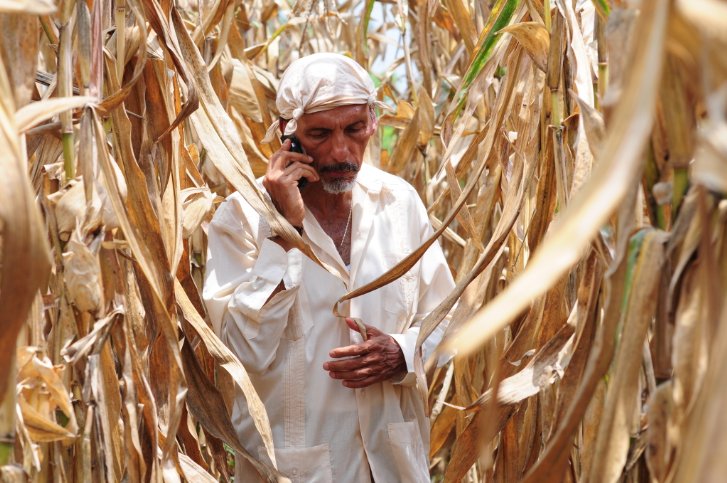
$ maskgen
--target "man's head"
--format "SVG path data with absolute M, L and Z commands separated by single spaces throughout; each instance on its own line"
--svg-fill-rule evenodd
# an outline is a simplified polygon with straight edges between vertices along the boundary
M 295 133 L 306 153 L 314 159 L 313 166 L 318 173 L 324 190 L 329 193 L 337 194 L 352 190 L 357 173 L 360 169 L 367 144 L 377 125 L 373 108 L 365 104 L 355 104 L 342 106 L 310 114 L 304 114 L 298 120 L 297 128 Z
M 266 140 L 271 140 L 278 125 L 285 135 L 296 134 L 307 154 L 314 158 L 314 166 L 320 174 L 324 189 L 332 194 L 350 190 L 361 165 L 367 143 L 377 126 L 375 106 L 385 106 L 376 99 L 376 90 L 367 72 L 356 62 L 340 54 L 320 53 L 301 58 L 291 64 L 281 78 L 276 101 L 280 117 L 267 132 Z

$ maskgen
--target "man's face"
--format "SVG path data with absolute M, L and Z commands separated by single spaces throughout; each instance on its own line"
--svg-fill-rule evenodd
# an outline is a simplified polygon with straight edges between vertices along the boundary
M 368 105 L 361 104 L 339 107 L 325 111 L 304 115 L 299 119 L 296 134 L 307 154 L 314 159 L 313 166 L 320 175 L 324 190 L 335 194 L 348 191 L 352 188 L 358 171 L 363 161 L 364 152 L 369 139 L 376 129 L 376 122 Z

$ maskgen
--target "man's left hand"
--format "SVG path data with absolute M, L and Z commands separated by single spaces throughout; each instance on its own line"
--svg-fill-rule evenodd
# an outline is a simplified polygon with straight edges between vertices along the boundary
M 384 333 L 372 326 L 364 324 L 368 339 L 362 343 L 333 349 L 328 355 L 335 359 L 346 358 L 348 359 L 329 361 L 323 364 L 323 368 L 328 371 L 332 378 L 342 380 L 345 387 L 352 388 L 363 388 L 389 379 L 406 372 L 406 364 L 402 350 L 393 337 Z M 353 330 L 360 332 L 358 325 L 351 319 L 345 318 L 347 325 Z

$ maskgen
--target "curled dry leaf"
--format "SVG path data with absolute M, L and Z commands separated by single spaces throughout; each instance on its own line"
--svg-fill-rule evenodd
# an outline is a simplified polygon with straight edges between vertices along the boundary
M 695 156 L 693 171 L 694 179 L 710 189 L 720 193 L 727 193 L 727 118 L 724 117 L 727 106 L 727 91 L 723 88 L 721 94 L 715 94 L 715 99 L 709 100 L 715 104 L 711 109 L 714 117 L 710 116 L 704 124 Z
M 648 404 L 648 427 L 647 432 L 648 444 L 646 448 L 646 462 L 655 481 L 660 482 L 667 481 L 666 477 L 669 471 L 670 463 L 673 456 L 673 445 L 676 441 L 670 416 L 673 410 L 672 385 L 670 381 L 659 386 L 655 393 L 651 395 Z
M 263 118 L 260 109 L 258 100 L 256 95 L 254 89 L 249 68 L 237 59 L 232 59 L 232 70 L 229 91 L 230 105 L 237 109 L 242 114 L 256 122 L 263 123 Z
M 550 43 L 550 35 L 544 25 L 538 22 L 522 22 L 516 24 L 510 25 L 500 30 L 500 32 L 505 32 L 510 34 L 522 45 L 537 67 L 543 72 L 547 72 L 547 62 Z
M 86 209 L 86 204 L 83 181 L 81 180 L 71 180 L 66 188 L 48 196 L 48 199 L 55 208 L 55 214 L 58 232 L 62 240 L 67 240 L 74 229 L 81 223 L 84 218 Z
M 117 315 L 125 313 L 122 307 L 116 307 L 111 313 L 95 322 L 92 331 L 87 335 L 65 348 L 61 351 L 61 355 L 71 364 L 75 364 L 85 357 L 92 353 L 98 353 L 101 349 L 101 347 L 108 337 L 113 324 Z
M 188 239 L 206 219 L 210 218 L 213 211 L 214 204 L 218 197 L 207 188 L 189 188 L 181 191 L 181 199 L 183 212 L 182 215 L 183 237 Z
M 61 365 L 53 365 L 48 358 L 33 347 L 23 347 L 18 349 L 17 355 L 18 373 L 18 382 L 16 387 L 19 409 L 22 413 L 24 424 L 32 441 L 37 442 L 71 441 L 77 436 L 78 428 L 69 392 L 64 383 L 62 375 L 65 368 Z
M 66 187 L 48 196 L 51 205 L 54 209 L 59 235 L 64 242 L 68 240 L 73 230 L 78 226 L 82 227 L 84 233 L 95 229 L 102 225 L 108 230 L 120 227 L 118 221 L 110 201 L 104 184 L 96 180 L 92 181 L 93 186 L 91 190 L 92 199 L 87 202 L 85 183 L 81 177 L 70 181 Z M 127 187 L 125 179 L 117 164 L 112 159 L 110 163 L 116 175 L 116 182 L 122 199 L 126 199 L 127 193 Z
M 101 273 L 98 254 L 101 241 L 100 237 L 94 238 L 89 247 L 83 242 L 79 229 L 75 229 L 67 245 L 67 250 L 63 254 L 63 263 L 68 300 L 80 311 L 94 313 L 101 309 L 103 302 L 103 288 L 100 282 Z
M 57 98 L 33 102 L 18 110 L 16 114 L 16 121 L 18 124 L 18 131 L 22 133 L 44 121 L 50 119 L 56 115 L 69 110 L 80 108 L 93 103 L 98 99 L 88 96 L 74 96 L 76 97 Z

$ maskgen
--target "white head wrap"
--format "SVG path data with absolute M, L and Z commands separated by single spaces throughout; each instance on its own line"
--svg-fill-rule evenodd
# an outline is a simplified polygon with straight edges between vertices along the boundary
M 288 120 L 283 134 L 289 135 L 294 133 L 297 127 L 297 121 L 303 114 L 318 112 L 345 105 L 364 104 L 384 108 L 389 108 L 384 103 L 376 99 L 376 89 L 366 70 L 353 60 L 343 55 L 331 53 L 317 53 L 299 59 L 290 64 L 281 78 L 276 100 L 276 104 L 281 118 Z M 263 142 L 272 142 L 280 123 L 277 119 L 268 129 Z

